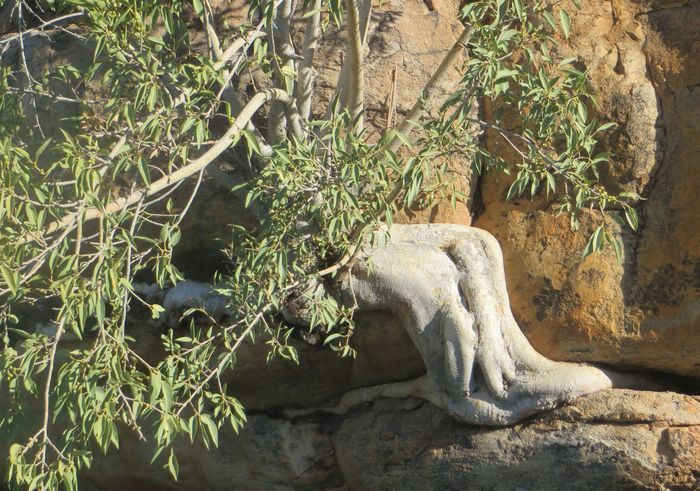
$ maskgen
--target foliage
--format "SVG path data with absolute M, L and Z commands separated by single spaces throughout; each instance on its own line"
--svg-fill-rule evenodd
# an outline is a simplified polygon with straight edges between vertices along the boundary
M 558 9 L 557 22 L 541 1 L 487 0 L 468 3 L 462 11 L 466 32 L 451 53 L 467 52 L 459 85 L 435 118 L 422 111 L 431 94 L 431 83 L 404 122 L 378 138 L 362 126 L 362 114 L 347 105 L 364 95 L 346 81 L 362 75 L 362 66 L 345 68 L 329 108 L 308 109 L 313 91 L 312 62 L 317 40 L 326 29 L 342 28 L 348 15 L 368 19 L 367 1 L 309 0 L 296 12 L 290 0 L 253 0 L 249 22 L 236 26 L 217 25 L 207 0 L 65 0 L 36 5 L 18 0 L 14 10 L 19 31 L 0 41 L 5 52 L 0 76 L 0 327 L 3 334 L 0 371 L 2 441 L 9 441 L 10 480 L 28 489 L 76 489 L 78 471 L 89 466 L 95 452 L 118 448 L 122 432 L 129 431 L 156 442 L 156 458 L 177 478 L 178 462 L 172 448 L 176 438 L 200 439 L 207 447 L 217 444 L 219 431 L 228 424 L 235 432 L 246 422 L 242 406 L 227 390 L 226 373 L 235 366 L 237 349 L 246 342 L 268 342 L 271 353 L 298 361 L 283 310 L 295 302 L 308 310 L 306 329 L 322 328 L 329 346 L 350 356 L 354 306 L 340 304 L 332 293 L 333 279 L 348 273 L 366 240 L 377 240 L 400 208 L 426 202 L 443 192 L 462 200 L 438 163 L 455 157 L 472 159 L 478 172 L 494 169 L 515 174 L 507 198 L 546 193 L 575 224 L 582 209 L 622 207 L 632 228 L 637 226 L 631 195 L 612 196 L 597 182 L 608 155 L 597 150 L 597 137 L 612 126 L 594 119 L 595 103 L 576 60 L 555 61 L 551 53 L 556 31 L 567 37 L 570 30 L 569 14 Z M 240 183 L 251 209 L 259 210 L 257 227 L 243 228 L 221 216 L 221 228 L 234 227 L 234 240 L 225 247 L 232 266 L 217 279 L 217 289 L 229 302 L 226 322 L 191 322 L 183 327 L 164 326 L 162 359 L 156 362 L 144 359 L 129 327 L 128 311 L 135 305 L 145 306 L 157 320 L 164 308 L 140 293 L 135 277 L 149 277 L 164 289 L 183 278 L 170 261 L 180 237 L 180 225 L 197 192 L 208 164 L 223 156 L 235 159 L 250 177 Z M 68 64 L 50 74 L 32 74 L 24 53 L 24 41 L 69 17 L 81 26 L 60 31 L 85 38 L 94 55 L 86 70 Z M 63 122 L 60 131 L 47 135 L 35 107 L 47 102 L 73 104 L 78 116 Z M 591 237 L 585 254 L 611 244 L 620 256 L 618 241 L 602 224 Z M 510 146 L 515 161 L 483 145 L 486 131 Z M 305 23 L 304 59 L 294 52 L 291 29 Z M 174 188 L 188 189 L 185 200 L 174 200 Z M 485 104 L 495 109 L 486 117 L 476 109 Z M 436 81 L 452 68 L 449 63 L 436 74 Z M 204 31 L 206 48 L 193 42 Z M 6 61 L 14 49 L 17 67 Z M 362 36 L 361 25 L 347 36 Z

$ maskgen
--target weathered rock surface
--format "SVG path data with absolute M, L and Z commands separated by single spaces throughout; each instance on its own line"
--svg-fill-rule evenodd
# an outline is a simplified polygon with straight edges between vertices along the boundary
M 548 412 L 516 426 L 498 429 L 460 425 L 430 404 L 414 399 L 377 401 L 371 406 L 360 407 L 343 420 L 318 414 L 303 420 L 288 421 L 271 414 L 255 414 L 238 438 L 225 434 L 218 451 L 206 453 L 200 448 L 184 444 L 177 450 L 182 477 L 175 486 L 163 471 L 147 465 L 149 448 L 134 442 L 125 442 L 121 451 L 96 463 L 80 489 L 109 490 L 136 489 L 221 490 L 400 490 L 492 489 L 497 490 L 582 490 L 605 489 L 655 490 L 660 489 L 692 490 L 700 488 L 700 398 L 677 394 L 610 390 L 578 400 L 571 406 Z
M 579 233 L 571 230 L 565 217 L 554 217 L 545 200 L 521 200 L 507 204 L 502 201 L 509 182 L 502 176 L 489 175 L 480 182 L 484 211 L 474 223 L 498 237 L 504 252 L 506 275 L 513 310 L 526 335 L 540 352 L 555 359 L 609 362 L 618 366 L 639 367 L 700 377 L 700 233 L 696 202 L 700 181 L 700 163 L 695 147 L 700 139 L 700 58 L 700 1 L 671 1 L 587 1 L 580 10 L 565 5 L 573 15 L 572 37 L 559 48 L 561 57 L 576 56 L 589 72 L 600 105 L 598 118 L 616 121 L 620 125 L 606 144 L 616 156 L 604 179 L 614 189 L 635 191 L 646 198 L 637 207 L 641 220 L 639 233 L 620 232 L 624 243 L 624 262 L 619 266 L 610 251 L 580 261 L 579 256 L 590 229 L 585 225 Z

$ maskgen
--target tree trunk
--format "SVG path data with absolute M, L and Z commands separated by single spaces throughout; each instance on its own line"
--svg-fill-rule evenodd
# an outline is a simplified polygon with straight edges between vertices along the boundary
M 580 396 L 613 386 L 613 381 L 628 384 L 621 376 L 591 366 L 551 361 L 534 350 L 520 330 L 511 312 L 505 281 L 501 250 L 495 238 L 485 231 L 475 228 L 452 225 L 397 225 L 391 228 L 389 245 L 368 250 L 363 260 L 357 263 L 342 284 L 342 298 L 349 304 L 355 303 L 362 311 L 381 310 L 389 311 L 401 321 L 425 362 L 428 375 L 418 380 L 354 391 L 345 395 L 338 407 L 341 412 L 353 405 L 380 396 L 399 397 L 413 395 L 427 399 L 459 420 L 473 424 L 494 425 L 510 424 L 539 411 L 557 406 Z

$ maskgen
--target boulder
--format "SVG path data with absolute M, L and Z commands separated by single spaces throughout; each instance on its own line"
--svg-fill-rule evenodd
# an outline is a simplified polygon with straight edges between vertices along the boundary
M 291 421 L 273 413 L 254 414 L 238 437 L 224 431 L 218 451 L 210 452 L 184 441 L 176 450 L 181 472 L 177 485 L 158 466 L 148 466 L 151 448 L 134 440 L 123 441 L 121 450 L 97 461 L 81 483 L 81 490 L 157 489 L 162 490 L 331 490 L 423 490 L 470 489 L 514 490 L 605 489 L 653 490 L 660 489 L 691 490 L 700 487 L 700 398 L 678 394 L 609 390 L 577 400 L 573 405 L 542 414 L 515 426 L 498 429 L 461 425 L 432 405 L 416 399 L 393 400 L 383 399 L 355 410 L 344 419 L 320 413 Z

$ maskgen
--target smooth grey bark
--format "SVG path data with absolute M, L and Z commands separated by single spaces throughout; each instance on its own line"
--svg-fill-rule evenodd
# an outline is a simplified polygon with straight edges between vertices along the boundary
M 311 112 L 312 95 L 316 74 L 313 64 L 315 53 L 321 37 L 321 10 L 322 4 L 321 0 L 314 0 L 309 5 L 310 12 L 314 12 L 307 19 L 305 33 L 301 55 L 302 59 L 299 63 L 299 79 L 295 88 L 296 92 L 297 106 L 301 119 L 306 122 L 309 119 Z

